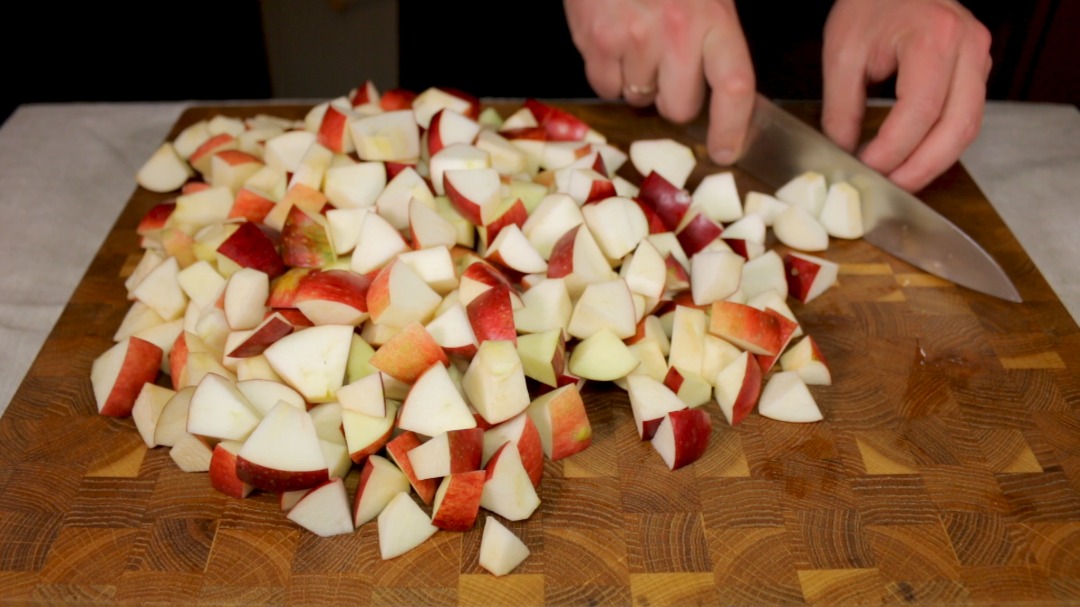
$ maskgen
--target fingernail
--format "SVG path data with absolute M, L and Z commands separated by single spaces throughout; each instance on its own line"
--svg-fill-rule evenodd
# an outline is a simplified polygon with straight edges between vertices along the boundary
M 735 154 L 733 150 L 726 148 L 721 148 L 723 149 L 714 150 L 711 154 L 712 159 L 718 164 L 725 165 L 732 164 L 735 159 Z

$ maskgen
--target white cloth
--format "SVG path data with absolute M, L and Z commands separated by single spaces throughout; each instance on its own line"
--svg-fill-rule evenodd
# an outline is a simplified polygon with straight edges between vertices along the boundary
M 135 188 L 134 173 L 156 148 L 189 103 L 161 103 L 32 104 L 20 107 L 0 130 L 0 257 L 5 269 L 0 274 L 0 414 L 6 408 L 73 291 Z M 981 135 L 961 160 L 1076 319 L 1080 318 L 1080 277 L 1075 260 L 1080 258 L 1080 206 L 1076 203 L 1080 185 L 1080 114 L 1073 105 L 989 103 Z

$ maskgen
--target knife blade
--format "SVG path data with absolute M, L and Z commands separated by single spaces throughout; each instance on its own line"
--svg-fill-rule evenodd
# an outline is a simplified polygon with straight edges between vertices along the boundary
M 794 177 L 807 171 L 815 171 L 825 176 L 828 183 L 847 181 L 861 193 L 865 240 L 896 257 L 927 272 L 973 290 L 1018 303 L 1022 300 L 1014 285 L 998 263 L 971 237 L 942 215 L 845 151 L 815 129 L 758 93 L 744 151 L 735 165 L 773 188 L 778 188 Z

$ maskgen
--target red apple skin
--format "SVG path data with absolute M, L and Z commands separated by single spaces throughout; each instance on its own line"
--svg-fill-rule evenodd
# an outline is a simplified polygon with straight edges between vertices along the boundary
M 304 301 L 315 300 L 325 300 L 343 303 L 361 312 L 368 312 L 366 296 L 371 282 L 366 276 L 345 270 L 315 270 L 303 276 L 299 281 L 293 304 L 298 304 Z
M 181 331 L 174 342 L 168 356 L 168 361 L 169 373 L 173 390 L 181 390 L 182 374 L 186 365 L 189 349 L 186 342 L 185 331 Z
M 412 384 L 430 367 L 437 362 L 445 366 L 449 365 L 449 359 L 446 353 L 434 340 L 421 323 L 412 322 L 375 351 L 369 362 L 374 367 L 401 381 Z
M 418 95 L 414 92 L 406 89 L 398 88 L 387 90 L 381 95 L 379 105 L 384 112 L 388 112 L 398 110 L 411 109 L 413 102 Z
M 688 257 L 692 256 L 703 249 L 719 237 L 723 231 L 722 227 L 703 213 L 697 213 L 692 220 L 677 233 L 676 237 Z
M 755 356 L 748 356 L 746 370 L 740 391 L 733 405 L 731 425 L 735 425 L 746 419 L 752 411 L 758 401 L 762 387 L 762 369 Z
M 273 280 L 272 278 L 271 288 L 267 303 L 269 307 L 276 309 L 291 308 L 295 308 L 294 302 L 298 286 L 303 277 L 314 270 L 306 268 L 290 268 Z
M 373 101 L 370 94 L 372 91 L 376 90 L 374 85 L 369 79 L 357 87 L 350 99 L 350 103 L 353 108 L 370 103 Z
M 722 240 L 732 249 L 732 251 L 741 256 L 748 261 L 750 258 L 750 254 L 747 242 L 743 239 L 725 239 Z
M 730 335 L 734 334 L 764 350 L 763 354 L 779 354 L 782 350 L 783 342 L 780 325 L 775 316 L 744 304 L 725 301 L 715 301 L 711 306 L 710 322 L 708 330 L 712 335 L 731 340 Z
M 209 171 L 211 158 L 215 153 L 229 148 L 235 144 L 235 137 L 226 133 L 222 133 L 208 139 L 195 150 L 188 158 L 188 162 L 201 173 L 205 175 Z
M 220 492 L 228 496 L 240 499 L 246 498 L 254 488 L 247 484 L 237 476 L 237 455 L 219 444 L 213 450 L 209 472 L 209 478 L 213 487 Z
M 789 292 L 792 297 L 805 304 L 816 275 L 820 269 L 819 265 L 808 260 L 786 254 L 783 259 Z
M 479 511 L 483 487 L 487 475 L 484 470 L 476 470 L 468 472 L 454 473 L 447 477 L 442 482 L 449 483 L 438 510 L 433 512 L 432 524 L 441 529 L 451 531 L 467 531 L 473 527 Z
M 417 434 L 411 431 L 405 431 L 387 443 L 385 447 L 389 456 L 408 478 L 411 485 L 426 506 L 431 504 L 438 487 L 439 479 L 435 478 L 421 480 L 416 478 L 416 475 L 408 458 L 408 451 L 422 444 Z
M 138 235 L 143 236 L 164 228 L 169 217 L 175 209 L 175 202 L 163 202 L 152 207 L 141 219 L 137 227 L 136 232 Z
M 329 480 L 329 470 L 325 468 L 317 470 L 290 472 L 284 472 L 267 468 L 238 456 L 236 466 L 237 477 L 257 489 L 271 493 L 278 493 L 312 488 Z
M 655 211 L 667 229 L 666 231 L 674 231 L 680 223 L 689 209 L 692 199 L 687 191 L 676 187 L 653 170 L 641 183 L 638 198 L 645 204 Z
M 664 379 L 663 384 L 677 395 L 684 381 L 684 378 L 681 372 L 675 367 L 670 367 Z
M 544 127 L 540 126 L 534 127 L 525 127 L 501 131 L 500 134 L 509 140 L 521 140 L 548 141 L 549 137 Z
M 157 345 L 131 335 L 126 354 L 113 387 L 99 411 L 101 415 L 116 417 L 128 417 L 142 388 L 145 383 L 154 383 L 160 370 L 163 352 Z
M 281 338 L 293 332 L 294 326 L 281 316 L 275 316 L 261 326 L 248 338 L 226 355 L 232 358 L 247 358 L 260 355 L 272 344 Z
M 567 231 L 564 235 L 559 238 L 553 246 L 548 264 L 547 276 L 550 278 L 562 278 L 572 273 L 574 269 L 573 264 L 573 256 L 575 243 L 578 230 L 582 227 L 580 224 Z
M 543 127 L 548 139 L 554 141 L 580 141 L 585 139 L 590 127 L 583 121 L 568 111 L 553 107 L 533 99 L 526 99 L 524 106 L 530 110 L 539 125 Z
M 345 137 L 348 127 L 348 116 L 332 105 L 327 107 L 318 131 L 316 141 L 325 147 L 336 153 L 343 153 L 345 148 Z
M 387 182 L 391 181 L 395 177 L 402 171 L 408 168 L 416 169 L 416 164 L 414 163 L 395 161 L 385 161 L 385 166 L 387 174 Z M 431 189 L 430 181 L 428 184 L 429 189 Z
M 780 345 L 777 352 L 772 355 L 755 355 L 760 366 L 762 373 L 768 373 L 778 360 L 792 338 L 798 328 L 798 324 L 774 310 L 766 307 L 765 312 L 775 318 L 778 328 L 778 341 Z
M 313 219 L 298 206 L 293 206 L 289 211 L 282 229 L 282 259 L 287 266 L 294 267 L 320 268 L 334 262 L 336 258 L 326 230 L 323 226 Z
M 494 286 L 470 301 L 465 310 L 478 342 L 482 343 L 486 340 L 507 340 L 517 344 L 517 333 L 514 320 L 511 296 L 510 291 Z
M 516 224 L 520 229 L 528 218 L 528 213 L 522 201 L 519 198 L 515 203 L 505 210 L 503 214 L 491 221 L 488 225 L 483 227 L 485 242 L 489 244 L 493 242 L 502 229 L 512 224 Z
M 600 180 L 598 179 L 593 181 L 589 193 L 586 198 L 585 204 L 595 203 L 617 195 L 613 182 L 609 180 Z
M 284 274 L 288 268 L 278 251 L 274 242 L 257 224 L 249 221 L 243 223 L 218 247 L 217 252 L 232 260 L 242 267 L 256 269 L 265 273 L 272 279 Z
M 262 223 L 273 208 L 275 203 L 271 200 L 246 188 L 241 188 L 237 193 L 235 197 L 233 206 L 230 211 L 229 218 L 243 218 L 255 223 Z
M 668 414 L 673 431 L 677 448 L 672 470 L 678 469 L 699 459 L 706 452 L 711 434 L 711 419 L 708 413 L 702 408 L 694 408 L 675 411 Z
M 593 434 L 584 403 L 579 391 L 576 387 L 566 388 L 563 395 L 549 402 L 552 428 L 552 453 L 551 458 L 554 462 L 582 451 L 590 446 Z
M 444 179 L 444 187 L 446 195 L 450 200 L 454 208 L 464 218 L 474 225 L 479 226 L 483 225 L 481 214 L 481 207 L 473 201 L 468 199 L 455 188 L 451 179 Z
M 305 316 L 298 309 L 292 308 L 272 308 L 269 312 L 279 314 L 296 329 L 315 326 L 313 322 Z
M 181 188 L 181 195 L 193 194 L 210 188 L 210 185 L 202 181 L 197 180 L 193 180 L 185 183 Z
M 451 474 L 463 473 L 481 469 L 481 465 L 483 449 L 483 429 L 477 427 L 465 429 L 448 431 L 448 437 L 451 467 Z
M 461 113 L 465 116 L 474 120 L 478 120 L 481 112 L 481 104 L 479 98 L 471 94 L 459 89 L 451 87 L 438 87 L 444 92 L 465 101 L 469 104 L 466 110 Z
M 509 291 L 513 291 L 514 286 L 510 279 L 500 269 L 485 261 L 481 260 L 477 260 L 470 264 L 462 273 L 462 281 L 467 279 L 496 288 L 500 288 Z

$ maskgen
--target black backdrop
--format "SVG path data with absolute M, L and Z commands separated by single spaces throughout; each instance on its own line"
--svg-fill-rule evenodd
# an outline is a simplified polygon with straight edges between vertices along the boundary
M 184 0 L 180 2 L 69 3 L 23 2 L 10 6 L 0 44 L 4 81 L 0 88 L 0 122 L 16 107 L 25 102 L 259 99 L 273 96 L 261 23 L 261 3 L 274 0 Z M 399 0 L 400 85 L 415 89 L 439 84 L 456 86 L 482 96 L 592 97 L 580 59 L 570 39 L 560 0 L 471 0 L 467 3 L 439 1 Z M 964 1 L 994 33 L 994 66 L 989 85 L 989 98 L 1079 103 L 1080 97 L 1080 2 L 1072 0 L 1033 0 L 1018 2 Z M 757 70 L 759 88 L 769 96 L 791 99 L 820 99 L 821 28 L 832 0 L 736 0 Z M 876 88 L 872 94 L 889 95 L 889 84 Z

